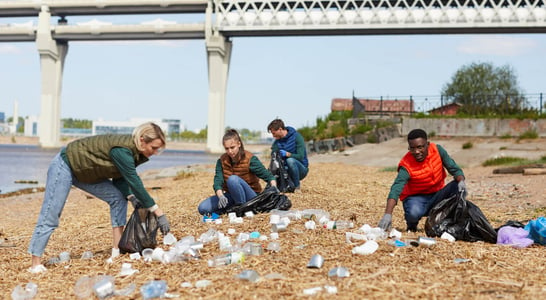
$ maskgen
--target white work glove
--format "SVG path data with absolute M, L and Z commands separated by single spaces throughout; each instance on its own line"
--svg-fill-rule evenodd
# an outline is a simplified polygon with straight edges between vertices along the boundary
M 224 208 L 226 207 L 228 203 L 228 198 L 224 195 L 220 195 L 222 196 L 218 196 L 219 200 L 218 205 L 219 208 Z
M 458 191 L 462 193 L 464 191 L 466 191 L 466 185 L 464 180 L 462 180 L 458 182 Z
M 392 215 L 386 213 L 382 218 L 379 223 L 378 226 L 379 227 L 385 231 L 388 231 L 392 225 Z

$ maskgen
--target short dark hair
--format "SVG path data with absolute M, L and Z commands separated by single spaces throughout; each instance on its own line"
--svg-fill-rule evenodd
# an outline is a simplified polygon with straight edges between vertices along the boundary
M 410 131 L 407 137 L 407 139 L 408 141 L 413 140 L 418 138 L 422 138 L 426 140 L 427 140 L 427 134 L 424 130 L 420 129 L 414 129 Z
M 283 121 L 282 120 L 277 118 L 277 119 L 274 120 L 270 122 L 267 128 L 268 132 L 271 132 L 271 130 L 285 129 L 285 125 Z

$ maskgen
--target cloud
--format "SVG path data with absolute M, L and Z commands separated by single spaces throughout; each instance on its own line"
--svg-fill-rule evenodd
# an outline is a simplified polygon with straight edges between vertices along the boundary
M 491 55 L 504 56 L 515 56 L 525 54 L 537 46 L 537 42 L 529 38 L 516 37 L 494 36 L 489 36 L 487 37 L 473 37 L 464 41 L 464 42 L 457 47 L 458 51 L 465 54 Z
M 5 45 L 0 44 L 0 54 L 18 54 L 22 52 L 20 48 L 12 44 L 3 44 Z

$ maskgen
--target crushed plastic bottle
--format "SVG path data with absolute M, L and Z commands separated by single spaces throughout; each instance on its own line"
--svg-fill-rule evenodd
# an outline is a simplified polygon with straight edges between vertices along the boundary
M 324 226 L 324 228 L 331 229 L 349 229 L 354 227 L 354 223 L 349 221 L 342 220 L 339 220 L 335 221 L 328 221 Z
M 104 299 L 113 295 L 115 287 L 114 282 L 114 277 L 107 275 L 103 275 L 98 277 L 97 278 L 97 279 L 93 286 L 93 289 L 96 296 L 100 299 Z
M 234 252 L 222 255 L 216 256 L 208 261 L 209 268 L 210 267 L 216 267 L 221 266 L 238 263 L 242 263 L 243 262 L 245 257 L 244 252 L 236 251 L 238 252 Z
M 37 284 L 36 284 L 32 282 L 28 282 L 23 288 L 22 284 L 17 285 L 14 289 L 11 294 L 12 299 L 15 300 L 28 300 L 33 298 L 36 296 L 38 288 Z
M 160 298 L 164 296 L 167 290 L 167 285 L 166 281 L 162 280 L 152 280 L 143 285 L 140 289 L 141 294 L 143 298 L 143 299 L 147 299 Z

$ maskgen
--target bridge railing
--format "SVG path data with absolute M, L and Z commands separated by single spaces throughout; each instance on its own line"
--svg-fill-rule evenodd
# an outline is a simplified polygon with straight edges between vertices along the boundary
M 216 26 L 221 31 L 229 32 L 229 35 L 245 35 L 245 31 L 268 30 L 263 35 L 276 35 L 272 30 L 287 31 L 305 30 L 319 34 L 327 34 L 329 29 L 344 29 L 358 33 L 384 33 L 390 30 L 392 34 L 401 29 L 424 29 L 436 26 L 436 32 L 446 32 L 450 28 L 471 28 L 475 31 L 480 28 L 485 32 L 492 29 L 516 32 L 518 28 L 539 26 L 541 31 L 546 30 L 546 9 L 543 0 L 509 0 L 505 1 L 469 0 L 414 0 L 312 1 L 301 0 L 287 1 L 249 1 L 215 0 Z

